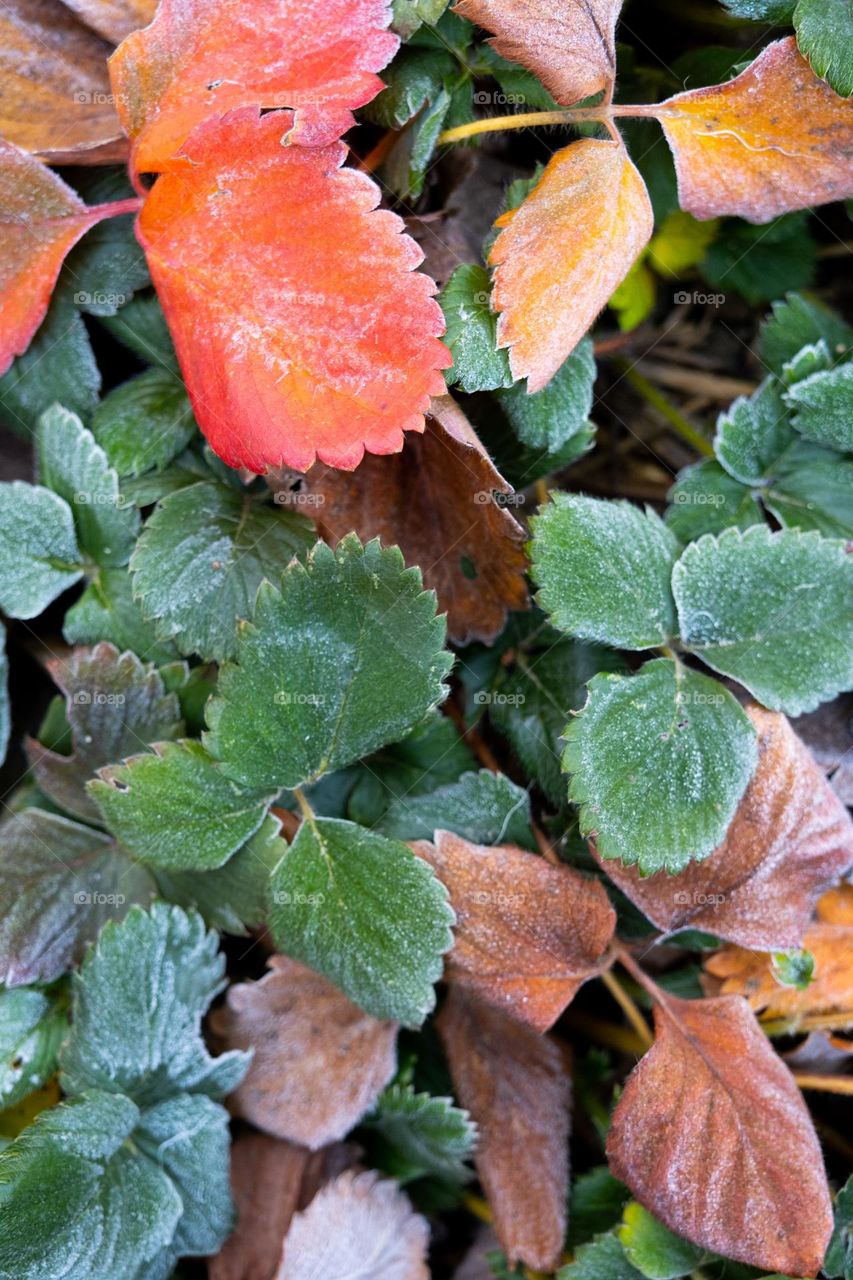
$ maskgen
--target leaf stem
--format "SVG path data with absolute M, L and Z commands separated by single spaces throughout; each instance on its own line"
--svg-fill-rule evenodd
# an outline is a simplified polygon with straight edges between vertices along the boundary
M 464 124 L 444 131 L 439 135 L 438 143 L 443 145 L 463 140 L 482 133 L 506 131 L 533 127 L 595 122 L 605 125 L 618 142 L 618 137 L 612 124 L 614 117 L 656 117 L 660 110 L 659 104 L 631 104 L 615 105 L 604 101 L 599 106 L 532 112 L 522 112 L 510 115 L 489 117 Z
M 801 1090 L 808 1090 L 853 1096 L 853 1076 L 837 1076 L 792 1072 L 794 1080 Z
M 674 429 L 679 436 L 705 457 L 714 457 L 713 446 L 675 407 L 656 387 L 635 368 L 623 359 L 617 359 L 615 363 L 625 379 L 647 402 L 661 414 Z
M 650 1048 L 653 1043 L 653 1037 L 646 1021 L 633 999 L 611 970 L 605 970 L 601 975 L 602 980 L 610 993 L 620 1007 L 646 1049 Z
M 101 218 L 113 217 L 140 212 L 144 202 L 141 197 L 136 196 L 119 201 L 104 203 L 91 207 L 89 211 L 98 213 Z
M 293 795 L 296 800 L 304 820 L 313 826 L 315 821 L 316 816 L 309 802 L 303 792 L 300 788 L 293 788 Z

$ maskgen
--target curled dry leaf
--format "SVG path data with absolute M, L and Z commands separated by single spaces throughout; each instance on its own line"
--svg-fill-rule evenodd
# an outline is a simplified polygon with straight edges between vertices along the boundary
M 552 866 L 542 858 L 514 846 L 485 847 L 471 843 L 448 831 L 436 831 L 434 845 L 424 841 L 414 843 L 411 848 L 430 863 L 448 891 L 457 920 L 454 930 L 454 946 L 446 960 L 445 977 L 543 1033 L 555 1022 L 582 984 L 598 972 L 601 958 L 614 931 L 615 915 L 601 883 L 589 880 L 567 866 Z
M 814 979 L 802 990 L 781 984 L 775 976 L 772 953 L 756 952 L 732 945 L 712 955 L 705 962 L 706 973 L 712 977 L 708 988 L 717 995 L 743 995 L 756 1012 L 764 1011 L 769 1018 L 794 1018 L 817 1014 L 849 1013 L 853 1006 L 853 926 L 818 922 L 803 936 L 802 945 L 814 958 Z
M 510 347 L 510 363 L 516 379 L 526 377 L 531 394 L 543 388 L 587 331 L 648 242 L 653 228 L 653 215 L 646 186 L 623 146 L 613 141 L 582 139 L 553 155 L 538 184 L 520 207 L 502 216 L 495 225 L 503 228 L 491 250 L 490 261 L 495 268 L 493 306 L 500 313 L 497 330 L 499 347 Z
M 386 29 L 391 17 L 387 0 L 161 0 L 155 20 L 145 29 L 129 36 L 110 60 L 110 71 L 123 125 L 134 142 L 133 159 L 139 171 L 161 171 L 199 123 L 240 107 L 292 108 L 296 114 L 278 120 L 290 143 L 320 147 L 336 140 L 353 124 L 352 111 L 370 101 L 384 86 L 376 73 L 392 59 L 399 39 Z
M 764 223 L 784 212 L 853 196 L 853 113 L 849 102 L 835 94 L 814 72 L 798 50 L 794 36 L 771 43 L 746 70 L 732 81 L 679 94 L 655 108 L 675 157 L 681 207 L 701 219 L 734 214 L 756 223 Z
M 616 73 L 615 28 L 623 0 L 510 0 L 460 0 L 454 11 L 494 34 L 493 44 L 499 54 L 528 68 L 541 80 L 558 102 L 570 105 L 611 87 Z
M 282 1262 L 275 1280 L 376 1280 L 429 1280 L 426 1258 L 429 1230 L 425 1219 L 412 1211 L 409 1200 L 394 1181 L 380 1179 L 373 1171 L 357 1174 L 345 1172 L 321 1190 L 306 1210 L 295 1217 L 285 1241 Z
M 235 1112 L 266 1132 L 314 1150 L 346 1135 L 371 1107 L 396 1070 L 396 1023 L 366 1015 L 326 979 L 287 957 L 275 955 L 269 961 L 270 972 L 258 982 L 230 986 L 226 1004 L 212 1014 L 211 1027 L 227 1048 L 251 1049 L 255 1052 L 248 1074 L 232 1096 Z
M 31 155 L 0 138 L 0 298 L 2 302 L 3 322 L 0 337 L 0 372 L 5 372 L 14 357 L 25 351 L 45 315 L 65 255 L 86 231 L 110 213 L 109 206 L 87 207 L 60 178 Z
M 79 22 L 60 0 L 5 0 L 0 11 L 0 133 L 7 140 L 54 163 L 101 164 L 124 159 L 128 151 L 110 89 L 106 63 L 111 47 Z
M 474 1161 L 493 1213 L 496 1233 L 511 1264 L 521 1259 L 536 1269 L 552 1271 L 559 1262 L 566 1228 L 570 1083 L 565 1046 L 528 1028 L 508 1015 L 456 987 L 451 989 L 436 1023 L 446 1051 L 457 1096 L 478 1126 L 480 1136 Z
M 627 1184 L 636 1198 L 671 1230 L 699 1246 L 762 1269 L 791 1276 L 816 1276 L 832 1229 L 832 1211 L 820 1147 L 807 1108 L 789 1071 L 776 1055 L 744 999 L 734 996 L 689 1001 L 667 996 L 655 1007 L 655 1043 L 629 1077 L 613 1116 L 606 1146 L 612 1174 Z
M 352 469 L 366 451 L 389 454 L 402 448 L 404 430 L 422 431 L 430 397 L 445 388 L 440 371 L 451 361 L 438 336 L 445 327 L 432 280 L 414 270 L 423 256 L 393 213 L 378 209 L 380 190 L 365 174 L 340 167 L 347 151 L 341 143 L 320 149 L 280 145 L 293 116 L 287 112 L 265 115 L 249 108 L 199 126 L 179 159 L 157 180 L 140 216 L 138 233 L 166 314 L 197 419 L 214 450 L 230 465 L 261 472 L 273 465 L 307 469 L 317 457 L 330 465 Z
M 63 0 L 64 4 L 75 12 L 86 25 L 99 34 L 106 40 L 117 45 L 131 33 L 147 25 L 154 17 L 157 7 L 157 0 Z
M 280 1264 L 283 1242 L 295 1213 L 308 1205 L 323 1184 L 353 1163 L 354 1149 L 343 1144 L 336 1144 L 316 1152 L 257 1133 L 243 1133 L 234 1142 L 231 1157 L 231 1182 L 237 1213 L 236 1227 L 219 1253 L 208 1261 L 208 1280 L 273 1280 Z
M 378 536 L 384 545 L 399 544 L 407 564 L 422 566 L 425 587 L 436 590 L 440 608 L 447 611 L 449 638 L 457 644 L 493 640 L 502 628 L 508 611 L 525 609 L 529 603 L 525 574 L 524 531 L 498 497 L 514 492 L 493 465 L 469 423 L 450 396 L 434 398 L 423 435 L 409 436 L 402 452 L 393 458 L 365 458 L 354 473 L 348 474 L 317 464 L 307 475 L 304 488 L 315 498 L 314 515 L 323 537 L 333 545 L 354 529 L 364 542 Z
M 655 925 L 668 932 L 691 926 L 747 947 L 767 949 L 799 946 L 820 894 L 853 863 L 853 825 L 847 812 L 784 716 L 752 705 L 747 711 L 758 733 L 759 763 L 723 842 L 704 862 L 694 863 L 674 877 L 662 872 L 643 878 L 635 869 L 614 861 L 601 862 L 606 873 Z

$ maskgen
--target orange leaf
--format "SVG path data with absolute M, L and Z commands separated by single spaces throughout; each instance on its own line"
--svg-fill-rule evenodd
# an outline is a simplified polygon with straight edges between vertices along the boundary
M 497 329 L 499 347 L 510 347 L 510 361 L 515 378 L 528 377 L 528 392 L 536 392 L 546 384 L 582 338 L 647 243 L 653 227 L 653 215 L 646 187 L 623 146 L 613 141 L 583 139 L 556 153 L 549 162 L 540 181 L 521 206 L 497 220 L 503 228 L 491 251 L 490 261 L 496 268 L 492 305 L 501 313 Z
M 830 890 L 821 897 L 817 905 L 816 912 L 818 919 L 827 923 L 848 925 L 853 926 L 853 883 L 846 882 Z
M 128 152 L 117 114 L 106 68 L 109 46 L 79 22 L 59 0 L 5 0 L 0 11 L 0 133 L 7 140 L 54 163 L 101 164 L 124 159 Z
M 511 1264 L 521 1259 L 536 1269 L 551 1271 L 559 1263 L 566 1227 L 570 1082 L 564 1047 L 456 987 L 451 989 L 437 1021 L 458 1098 L 477 1123 L 480 1135 L 474 1161 L 493 1213 L 496 1233 Z
M 341 143 L 317 150 L 280 144 L 293 116 L 288 112 L 266 114 L 248 108 L 200 126 L 170 169 L 157 180 L 140 216 L 138 231 L 171 331 L 197 419 L 214 450 L 230 465 L 260 472 L 273 465 L 307 469 L 316 459 L 351 470 L 365 452 L 392 453 L 402 448 L 404 430 L 422 431 L 430 397 L 445 389 L 440 371 L 451 360 L 438 338 L 444 324 L 431 279 L 414 271 L 422 256 L 396 215 L 376 208 L 381 194 L 370 178 L 351 169 L 340 170 L 346 151 Z
M 255 1050 L 247 1076 L 232 1097 L 238 1114 L 270 1134 L 296 1142 L 312 1150 L 343 1137 L 372 1106 L 395 1072 L 397 1024 L 366 1015 L 326 979 L 287 957 L 275 955 L 269 961 L 270 971 L 260 982 L 231 985 L 225 1005 L 212 1014 L 211 1025 L 226 1047 Z
M 582 984 L 599 971 L 599 961 L 613 934 L 616 916 L 599 881 L 588 880 L 568 866 L 552 866 L 542 858 L 513 846 L 486 847 L 473 844 L 447 831 L 435 831 L 435 844 L 415 842 L 411 848 L 431 864 L 448 891 L 457 920 L 454 930 L 454 946 L 446 961 L 445 977 L 543 1033 L 555 1022 Z
M 614 82 L 616 65 L 614 31 L 623 0 L 511 0 L 460 0 L 454 11 L 496 35 L 492 43 L 499 54 L 528 68 L 539 78 L 559 103 L 572 105 L 609 87 Z
M 31 155 L 0 139 L 0 305 L 2 309 L 0 328 L 0 373 L 5 372 L 14 356 L 24 352 L 45 315 L 54 285 L 66 254 L 88 229 L 116 210 L 110 204 L 88 208 L 59 177 Z
M 708 858 L 673 876 L 663 872 L 642 878 L 635 868 L 613 861 L 600 862 L 607 874 L 655 925 L 667 932 L 691 926 L 748 947 L 766 949 L 798 946 L 810 922 L 818 896 L 853 863 L 853 827 L 849 814 L 784 716 L 752 705 L 747 711 L 758 733 L 759 763 L 723 842 Z
M 150 23 L 154 16 L 157 6 L 157 0 L 63 0 L 66 6 L 74 11 L 84 23 L 113 44 L 118 44 L 130 33 Z
M 853 196 L 853 106 L 817 77 L 798 50 L 794 36 L 771 43 L 747 69 L 731 82 L 678 94 L 655 109 L 675 157 L 681 207 L 702 220 L 724 215 L 736 215 L 760 224 L 784 212 Z
M 802 990 L 780 984 L 774 975 L 772 955 L 730 946 L 706 959 L 705 969 L 717 982 L 719 995 L 743 995 L 756 1012 L 765 1011 L 770 1018 L 788 1018 L 853 1010 L 853 927 L 835 924 L 817 923 L 804 936 L 801 945 L 813 955 L 815 964 L 813 980 Z
M 807 1109 L 788 1069 L 777 1057 L 746 1002 L 737 996 L 688 1001 L 668 996 L 655 1009 L 656 1042 L 631 1074 L 613 1116 L 606 1147 L 611 1170 L 645 1207 L 673 1231 L 701 1247 L 770 1272 L 794 1276 L 816 1276 L 834 1224 L 820 1147 Z
M 525 533 L 506 506 L 498 504 L 493 495 L 512 494 L 512 489 L 495 468 L 460 408 L 448 395 L 433 399 L 423 435 L 409 435 L 402 452 L 393 458 L 365 458 L 352 474 L 317 465 L 306 476 L 299 495 L 309 494 L 304 509 L 315 517 L 323 537 L 333 545 L 353 529 L 364 542 L 378 536 L 385 545 L 399 544 L 407 564 L 422 566 L 425 587 L 436 590 L 440 608 L 448 613 L 448 638 L 460 645 L 478 639 L 489 643 L 503 629 L 508 609 L 523 610 L 529 605 L 526 577 Z M 288 497 L 287 487 L 269 478 L 285 503 Z
M 134 143 L 134 162 L 139 171 L 161 171 L 199 123 L 239 107 L 288 107 L 296 113 L 287 120 L 290 141 L 317 147 L 334 141 L 353 125 L 352 111 L 373 99 L 384 87 L 376 73 L 388 63 L 398 48 L 398 38 L 386 30 L 391 15 L 387 0 L 163 0 L 149 28 L 128 37 L 109 62 L 121 120 Z

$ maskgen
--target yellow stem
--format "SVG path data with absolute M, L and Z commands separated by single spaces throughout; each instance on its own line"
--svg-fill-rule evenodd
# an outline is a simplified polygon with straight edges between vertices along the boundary
M 833 1076 L 794 1072 L 793 1077 L 799 1088 L 803 1090 L 809 1090 L 853 1096 L 853 1076 Z
M 490 1208 L 486 1201 L 481 1197 L 471 1192 L 467 1192 L 463 1197 L 463 1203 L 468 1210 L 479 1220 L 490 1225 L 493 1221 L 493 1216 Z
M 714 453 L 712 445 L 675 407 L 654 385 L 626 361 L 620 359 L 615 362 L 626 381 L 651 405 L 660 413 L 682 438 L 701 454 L 707 457 L 713 457 Z
M 653 1037 L 646 1021 L 634 1001 L 611 970 L 605 970 L 601 976 L 605 985 L 622 1010 L 631 1025 L 647 1050 L 653 1044 Z
M 567 125 L 592 121 L 604 124 L 617 141 L 618 139 L 611 121 L 617 117 L 645 117 L 657 115 L 661 108 L 656 104 L 635 104 L 615 105 L 606 101 L 597 106 L 546 111 L 517 113 L 512 115 L 488 117 L 446 130 L 439 135 L 438 141 L 441 145 L 463 140 L 482 133 L 505 131 L 540 126 Z
M 300 788 L 294 788 L 293 793 L 303 817 L 306 822 L 313 823 L 315 816 L 314 812 L 306 797 Z
M 824 1031 L 847 1030 L 853 1027 L 853 1010 L 828 1014 L 781 1018 L 761 1018 L 762 1028 L 768 1036 L 775 1037 L 809 1031 Z

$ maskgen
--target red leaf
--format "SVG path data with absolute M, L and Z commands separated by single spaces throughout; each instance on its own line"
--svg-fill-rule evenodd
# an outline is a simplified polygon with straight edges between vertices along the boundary
M 551 1271 L 559 1264 L 566 1227 L 570 1082 L 564 1047 L 458 988 L 451 989 L 436 1023 L 446 1051 L 457 1097 L 478 1125 L 480 1135 L 474 1162 L 494 1215 L 495 1229 L 511 1265 L 520 1259 L 537 1269 Z
M 510 362 L 515 378 L 527 377 L 529 393 L 536 392 L 546 384 L 582 338 L 647 243 L 653 229 L 653 215 L 646 187 L 623 146 L 611 141 L 583 139 L 554 154 L 535 188 L 519 208 L 501 217 L 496 225 L 504 227 L 491 250 L 490 261 L 496 268 L 492 303 L 499 313 L 498 346 L 510 348 Z
M 731 82 L 678 94 L 655 109 L 675 157 L 681 207 L 703 220 L 722 215 L 737 215 L 760 224 L 784 212 L 853 196 L 853 112 L 849 101 L 838 96 L 814 72 L 798 50 L 794 36 L 771 43 L 747 69 Z
M 398 46 L 398 38 L 386 30 L 391 16 L 388 0 L 162 0 L 152 25 L 129 36 L 110 60 L 110 71 L 123 125 L 134 142 L 134 163 L 139 171 L 161 171 L 199 124 L 239 107 L 288 107 L 296 114 L 279 123 L 289 142 L 318 147 L 334 141 L 353 125 L 352 111 L 373 99 L 384 87 L 376 73 L 390 61 Z
M 293 118 L 289 111 L 259 117 L 253 108 L 202 124 L 184 148 L 184 156 L 157 180 L 140 217 L 138 231 L 170 328 L 196 416 L 213 449 L 230 465 L 260 472 L 274 465 L 306 470 L 317 457 L 332 466 L 353 469 L 366 451 L 391 454 L 402 448 L 405 430 L 422 431 L 430 397 L 445 390 L 441 373 L 451 358 L 438 339 L 444 324 L 431 279 L 414 271 L 422 256 L 394 214 L 376 209 L 381 193 L 366 175 L 341 167 L 346 152 L 340 144 L 317 150 L 280 144 Z
M 432 865 L 447 890 L 458 921 L 454 927 L 454 945 L 446 961 L 445 977 L 543 1033 L 555 1022 L 582 984 L 598 972 L 600 959 L 613 934 L 615 916 L 602 885 L 565 866 L 552 866 L 542 858 L 512 846 L 486 847 L 472 844 L 451 832 L 435 831 L 435 845 L 419 840 L 411 848 Z
M 834 1221 L 820 1147 L 807 1109 L 788 1069 L 777 1057 L 744 999 L 735 996 L 689 1001 L 668 996 L 655 1010 L 656 1043 L 630 1075 L 613 1116 L 606 1151 L 613 1174 L 626 1183 L 639 1201 L 673 1231 L 701 1247 L 770 1272 L 813 1277 L 820 1268 Z

